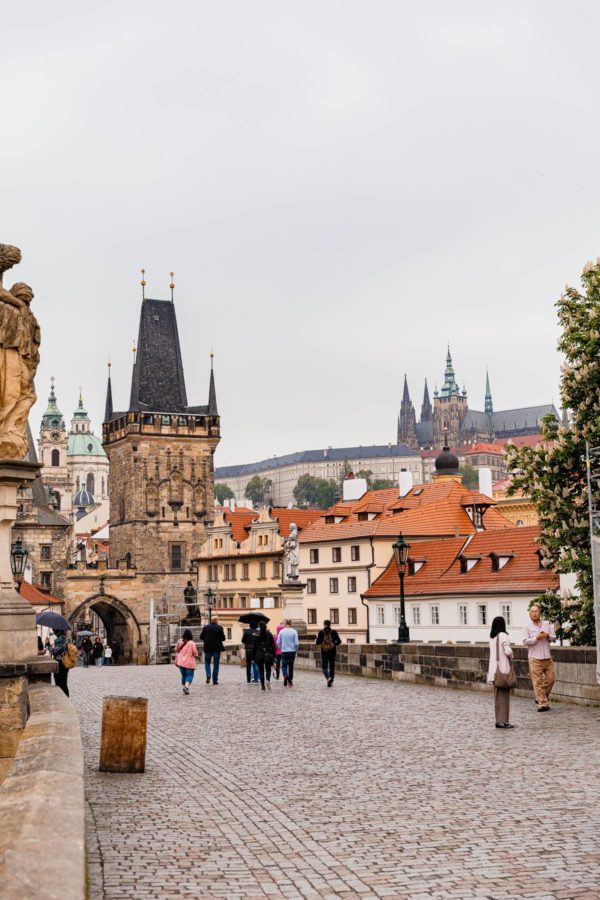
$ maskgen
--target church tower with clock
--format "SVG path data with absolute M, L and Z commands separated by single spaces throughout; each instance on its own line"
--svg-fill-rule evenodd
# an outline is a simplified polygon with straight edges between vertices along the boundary
M 48 398 L 48 405 L 42 419 L 38 444 L 39 456 L 42 467 L 41 471 L 43 482 L 49 495 L 49 505 L 53 506 L 57 511 L 66 512 L 70 511 L 73 488 L 68 465 L 68 437 L 64 417 L 57 404 L 54 385 L 54 378 L 52 378 L 50 394 Z

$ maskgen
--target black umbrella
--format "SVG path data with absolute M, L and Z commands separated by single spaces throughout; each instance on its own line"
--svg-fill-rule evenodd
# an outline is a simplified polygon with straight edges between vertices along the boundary
M 250 612 L 240 616 L 238 621 L 253 626 L 257 625 L 261 621 L 269 622 L 271 620 L 267 616 L 262 613 L 258 612 Z
M 66 618 L 59 614 L 49 611 L 44 611 L 36 614 L 36 625 L 45 626 L 54 630 L 61 630 L 66 631 L 71 630 L 71 624 Z

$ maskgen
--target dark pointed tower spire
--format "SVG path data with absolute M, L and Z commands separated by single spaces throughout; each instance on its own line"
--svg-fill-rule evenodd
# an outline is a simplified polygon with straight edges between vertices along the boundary
M 429 394 L 428 387 L 427 379 L 425 379 L 424 393 L 423 397 L 423 401 L 421 409 L 421 415 L 420 419 L 421 423 L 431 422 L 432 418 L 432 407 Z
M 217 416 L 218 412 L 216 394 L 214 375 L 214 369 L 213 365 L 214 361 L 214 353 L 211 351 L 210 357 L 211 361 L 211 369 L 209 389 L 208 416 Z
M 187 407 L 187 400 L 183 368 L 174 302 L 145 298 L 142 302 L 139 330 L 134 357 L 129 411 L 147 411 L 169 413 L 183 413 Z
M 108 364 L 108 374 L 105 409 L 104 421 L 109 423 L 112 418 L 113 412 L 112 384 L 111 386 L 111 363 L 109 359 Z
M 485 400 L 485 404 L 484 408 L 485 412 L 488 416 L 493 416 L 493 405 L 490 387 L 489 374 L 486 370 L 486 383 Z
M 404 380 L 403 395 L 402 402 L 405 403 L 410 403 L 410 398 L 408 386 L 406 373 L 405 372 Z
M 411 401 L 408 387 L 406 374 L 405 373 L 404 382 L 403 395 L 398 423 L 397 440 L 398 444 L 404 444 L 415 447 L 417 446 L 416 421 L 416 416 L 414 407 Z

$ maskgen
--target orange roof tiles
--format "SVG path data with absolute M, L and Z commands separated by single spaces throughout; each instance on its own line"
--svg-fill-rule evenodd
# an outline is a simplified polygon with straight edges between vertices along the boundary
M 36 586 L 31 584 L 24 579 L 20 586 L 19 594 L 33 606 L 48 606 L 56 604 L 63 604 L 60 599 L 42 591 Z
M 509 438 L 498 439 L 496 443 L 500 446 L 505 449 L 508 443 L 512 443 L 517 447 L 535 447 L 541 443 L 546 443 L 540 433 L 535 435 L 531 435 L 517 436 Z
M 277 520 L 279 524 L 278 532 L 283 536 L 289 535 L 289 526 L 293 521 L 298 527 L 299 532 L 322 514 L 322 510 L 317 509 L 279 508 L 274 507 L 269 510 L 272 519 Z M 246 540 L 249 536 L 249 529 L 253 522 L 258 519 L 259 511 L 242 507 L 238 507 L 233 511 L 224 507 L 223 511 L 225 522 L 232 525 L 232 537 L 238 544 Z
M 504 447 L 498 443 L 494 444 L 486 443 L 479 443 L 472 445 L 464 445 L 454 451 L 458 455 L 468 455 L 474 453 L 486 453 L 500 455 L 504 455 Z
M 414 551 L 414 558 L 425 559 L 425 563 L 414 576 L 406 573 L 404 583 L 406 596 L 412 598 L 425 595 L 448 594 L 529 592 L 536 593 L 558 587 L 559 581 L 558 575 L 539 566 L 539 530 L 536 526 L 480 532 L 474 535 L 466 547 L 464 538 L 419 542 Z M 397 598 L 400 590 L 399 577 L 393 557 L 387 568 L 365 593 L 367 598 L 386 597 Z M 460 569 L 461 550 L 468 558 L 481 557 L 474 567 L 463 574 Z M 492 571 L 492 560 L 490 554 L 513 557 L 498 571 Z

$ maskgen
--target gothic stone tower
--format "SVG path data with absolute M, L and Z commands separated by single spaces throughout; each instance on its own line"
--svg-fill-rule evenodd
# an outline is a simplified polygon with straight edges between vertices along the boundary
M 133 369 L 129 407 L 126 411 L 113 411 L 111 376 L 108 381 L 103 441 L 110 463 L 110 564 L 115 567 L 122 560 L 139 572 L 159 574 L 188 571 L 191 560 L 199 556 L 201 546 L 206 539 L 205 524 L 212 520 L 214 505 L 214 478 L 213 455 L 220 439 L 220 420 L 217 409 L 214 375 L 211 367 L 208 405 L 188 406 L 174 302 L 143 298 L 137 348 Z
M 403 395 L 398 419 L 397 440 L 398 444 L 405 444 L 412 448 L 418 446 L 416 428 L 416 416 L 414 407 L 410 398 L 406 375 L 405 374 L 404 381 Z
M 456 381 L 449 347 L 448 347 L 444 380 L 441 390 L 435 390 L 434 395 L 433 428 L 433 441 L 435 447 L 443 446 L 447 442 L 450 447 L 458 445 L 460 440 L 460 428 L 468 409 L 467 396 L 465 388 L 461 391 Z

